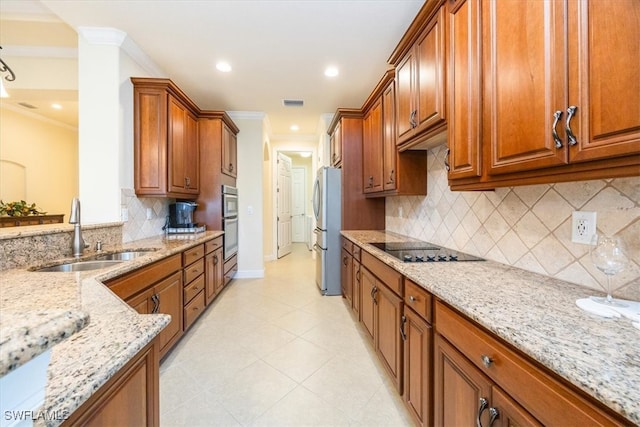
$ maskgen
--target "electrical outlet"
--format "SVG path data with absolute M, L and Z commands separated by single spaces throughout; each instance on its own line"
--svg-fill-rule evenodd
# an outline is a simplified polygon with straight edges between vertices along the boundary
M 573 211 L 572 216 L 572 242 L 583 244 L 591 244 L 593 236 L 596 234 L 596 212 Z

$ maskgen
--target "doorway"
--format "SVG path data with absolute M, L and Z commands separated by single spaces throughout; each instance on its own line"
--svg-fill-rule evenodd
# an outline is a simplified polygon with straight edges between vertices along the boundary
M 280 258 L 291 252 L 292 238 L 292 162 L 290 158 L 282 153 L 278 153 L 277 164 L 277 214 L 277 237 L 278 241 L 277 252 L 277 257 Z
M 303 147 L 293 149 L 288 147 L 284 150 L 276 148 L 273 153 L 273 182 L 272 228 L 273 232 L 273 255 L 272 259 L 280 259 L 289 252 L 288 248 L 291 244 L 304 243 L 311 252 L 314 238 L 312 231 L 315 226 L 311 198 L 315 173 L 314 152 L 311 148 Z M 284 184 L 286 174 L 283 168 L 283 158 L 287 158 L 291 163 L 290 176 L 290 187 Z M 288 228 L 287 221 L 290 216 L 290 228 Z M 289 195 L 289 201 L 287 201 L 287 191 Z

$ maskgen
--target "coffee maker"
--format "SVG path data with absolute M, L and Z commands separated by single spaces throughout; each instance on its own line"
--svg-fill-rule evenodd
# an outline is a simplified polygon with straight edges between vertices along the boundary
M 169 205 L 169 227 L 182 229 L 187 228 L 193 228 L 197 226 L 193 221 L 193 213 L 198 205 L 197 203 L 190 201 L 175 201 L 177 202 Z

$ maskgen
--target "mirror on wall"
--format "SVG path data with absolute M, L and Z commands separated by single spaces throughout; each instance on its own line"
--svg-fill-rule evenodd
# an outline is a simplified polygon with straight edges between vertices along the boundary
M 70 200 L 78 194 L 78 88 L 77 34 L 70 26 L 58 20 L 45 9 L 24 13 L 23 9 L 15 10 L 20 2 L 4 2 L 0 7 L 0 57 L 14 71 L 15 81 L 2 80 L 9 97 L 0 98 L 0 191 L 0 199 L 5 203 L 24 200 L 29 204 L 35 203 L 38 209 L 49 214 L 64 214 L 67 220 Z

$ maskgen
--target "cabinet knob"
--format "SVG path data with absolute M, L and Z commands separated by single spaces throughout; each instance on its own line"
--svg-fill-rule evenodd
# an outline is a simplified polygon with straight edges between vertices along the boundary
M 412 303 L 417 301 L 417 299 L 413 296 L 409 296 L 409 299 Z
M 481 355 L 481 359 L 483 364 L 486 368 L 488 368 L 492 365 L 493 361 L 493 359 L 486 355 Z
M 233 172 L 234 168 L 233 164 L 231 163 L 230 163 L 228 168 L 229 170 L 229 171 Z

